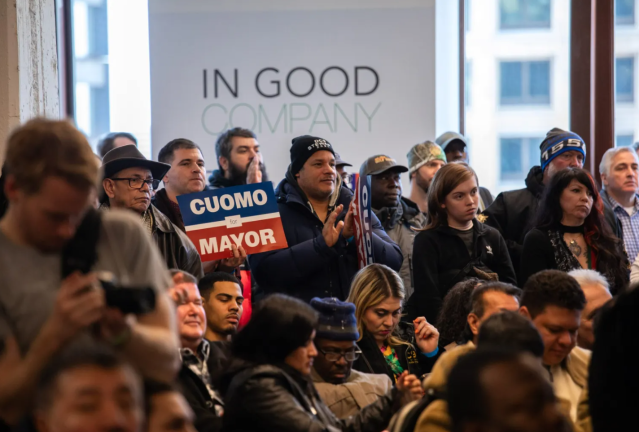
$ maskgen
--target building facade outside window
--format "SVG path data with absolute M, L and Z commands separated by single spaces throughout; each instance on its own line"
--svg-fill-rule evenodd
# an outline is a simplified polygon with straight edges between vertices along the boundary
M 506 29 L 539 28 L 551 28 L 551 0 L 501 0 L 499 5 L 500 15 L 500 29 Z

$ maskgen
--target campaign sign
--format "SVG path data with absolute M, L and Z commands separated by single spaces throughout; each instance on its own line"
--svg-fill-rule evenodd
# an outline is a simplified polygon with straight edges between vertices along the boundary
M 374 262 L 374 257 L 372 244 L 371 203 L 370 195 L 371 189 L 369 176 L 360 174 L 353 174 L 354 194 L 354 198 L 352 202 L 354 229 L 355 229 L 355 240 L 357 247 L 358 261 L 360 269 Z
M 255 184 L 211 190 L 191 194 L 183 195 L 177 197 L 187 234 L 196 247 L 203 261 L 208 261 L 231 257 L 232 244 L 243 247 L 248 255 L 288 247 L 271 181 Z

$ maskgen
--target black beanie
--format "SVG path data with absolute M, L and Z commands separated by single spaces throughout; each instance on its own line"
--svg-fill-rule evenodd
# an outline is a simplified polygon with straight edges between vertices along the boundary
M 324 139 L 307 135 L 303 135 L 295 138 L 292 141 L 292 145 L 290 150 L 291 156 L 291 171 L 293 175 L 297 174 L 302 168 L 305 163 L 315 152 L 324 150 L 330 152 L 334 155 L 336 155 L 330 143 Z

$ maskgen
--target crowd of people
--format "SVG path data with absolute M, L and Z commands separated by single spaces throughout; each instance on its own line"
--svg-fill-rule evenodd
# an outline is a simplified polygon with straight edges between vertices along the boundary
M 373 264 L 359 268 L 354 229 L 352 179 L 333 142 L 307 135 L 292 139 L 289 166 L 274 190 L 287 242 L 287 248 L 248 255 L 238 243 L 224 259 L 203 262 L 188 236 L 177 199 L 180 195 L 269 181 L 255 133 L 238 127 L 220 134 L 215 145 L 218 166 L 209 176 L 200 146 L 187 138 L 173 139 L 160 150 L 157 162 L 144 157 L 131 133 L 112 133 L 103 138 L 95 155 L 85 137 L 69 122 L 34 118 L 9 135 L 0 186 L 0 431 L 79 432 L 249 431 L 456 432 L 589 432 L 632 430 L 639 382 L 639 350 L 634 342 L 639 294 L 630 283 L 639 280 L 639 156 L 634 148 L 612 148 L 601 158 L 601 186 L 583 166 L 588 145 L 575 133 L 554 128 L 540 144 L 540 165 L 532 168 L 523 189 L 492 196 L 469 165 L 466 137 L 452 131 L 411 147 L 404 164 L 390 155 L 371 155 L 359 170 L 370 178 Z M 408 175 L 411 192 L 402 191 L 402 175 Z

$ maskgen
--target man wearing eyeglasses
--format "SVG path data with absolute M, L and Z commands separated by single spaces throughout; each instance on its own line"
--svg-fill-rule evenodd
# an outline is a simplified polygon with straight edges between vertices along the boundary
M 319 314 L 319 323 L 314 342 L 318 354 L 313 363 L 312 378 L 318 392 L 324 402 L 338 418 L 344 419 L 356 413 L 364 407 L 389 393 L 398 396 L 404 404 L 422 397 L 421 383 L 415 375 L 408 375 L 398 381 L 396 391 L 393 387 L 390 378 L 383 374 L 370 374 L 352 370 L 352 364 L 362 354 L 355 342 L 360 338 L 355 315 L 355 305 L 332 298 L 320 299 L 316 297 L 311 300 L 311 305 Z
M 176 268 L 187 272 L 199 277 L 203 276 L 202 266 L 200 258 L 195 247 L 186 235 L 170 221 L 168 217 L 151 204 L 151 192 L 159 185 L 160 181 L 170 168 L 168 164 L 147 160 L 135 146 L 123 146 L 112 150 L 105 155 L 102 166 L 103 176 L 102 184 L 104 193 L 100 200 L 102 209 L 117 208 L 128 209 L 138 214 L 163 255 L 168 268 Z

